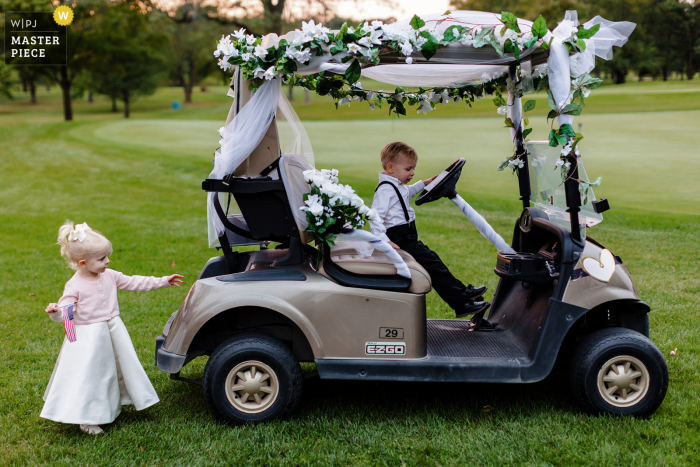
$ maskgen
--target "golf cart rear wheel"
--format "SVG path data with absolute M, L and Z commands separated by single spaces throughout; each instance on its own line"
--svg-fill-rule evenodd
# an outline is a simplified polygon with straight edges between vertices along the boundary
M 262 335 L 253 335 L 248 334 L 239 337 L 219 347 L 210 358 L 204 371 L 203 386 L 206 403 L 212 414 L 218 419 L 235 424 L 258 423 L 286 417 L 292 413 L 300 400 L 302 384 L 302 373 L 298 362 L 288 347 L 278 340 Z
M 610 328 L 595 332 L 588 336 L 578 345 L 571 360 L 570 377 L 571 391 L 574 399 L 583 410 L 594 413 L 606 413 L 616 415 L 646 416 L 654 412 L 664 400 L 668 384 L 668 372 L 665 360 L 660 352 L 650 340 L 638 332 L 622 328 Z

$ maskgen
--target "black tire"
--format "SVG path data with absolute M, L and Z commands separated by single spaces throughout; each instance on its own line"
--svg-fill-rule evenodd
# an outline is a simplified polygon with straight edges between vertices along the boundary
M 254 334 L 244 334 L 222 345 L 214 351 L 207 363 L 203 379 L 203 389 L 206 402 L 210 411 L 217 419 L 234 424 L 259 423 L 286 418 L 294 411 L 300 400 L 302 388 L 302 375 L 299 363 L 288 347 L 279 340 L 264 335 Z M 245 398 L 246 390 L 236 392 L 231 389 L 249 382 L 236 376 L 241 371 L 232 372 L 237 367 L 242 368 L 244 376 L 250 378 L 251 372 L 258 375 L 268 373 L 266 393 L 257 390 L 258 397 L 262 396 L 262 403 L 252 408 L 244 407 L 240 393 Z M 247 413 L 246 411 L 258 410 L 258 413 Z M 257 370 L 252 370 L 250 366 L 255 366 Z M 274 395 L 274 399 L 266 399 Z M 251 400 L 250 405 L 257 401 Z
M 570 388 L 574 401 L 585 411 L 591 413 L 604 413 L 618 415 L 647 416 L 656 411 L 665 398 L 668 385 L 668 371 L 666 363 L 660 351 L 648 338 L 638 332 L 623 328 L 609 328 L 594 332 L 585 338 L 576 348 L 571 359 L 570 376 Z M 640 372 L 641 376 L 630 379 L 613 369 L 627 368 L 628 362 L 631 366 L 628 375 L 633 376 Z M 627 387 L 629 381 L 633 382 L 628 394 L 623 398 L 622 389 Z M 619 388 L 616 378 L 620 378 Z

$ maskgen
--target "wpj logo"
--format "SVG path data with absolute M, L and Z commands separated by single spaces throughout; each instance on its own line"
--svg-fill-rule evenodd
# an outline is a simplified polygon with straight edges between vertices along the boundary
M 5 12 L 5 41 L 4 60 L 7 65 L 18 66 L 67 65 L 67 27 L 73 20 L 73 12 L 68 6 L 60 6 L 53 12 Z

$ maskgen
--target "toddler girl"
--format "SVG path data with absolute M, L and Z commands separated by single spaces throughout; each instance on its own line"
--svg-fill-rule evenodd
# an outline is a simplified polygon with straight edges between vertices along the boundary
M 69 267 L 77 271 L 67 283 L 58 304 L 52 303 L 45 309 L 53 321 L 62 322 L 66 319 L 66 336 L 43 398 L 45 402 L 40 417 L 62 423 L 79 424 L 83 431 L 93 434 L 102 433 L 99 425 L 114 422 L 123 405 L 134 405 L 137 410 L 142 410 L 158 402 L 158 397 L 139 361 L 127 330 L 119 316 L 117 289 L 137 291 L 145 291 L 174 285 L 178 287 L 183 276 L 175 274 L 161 278 L 141 276 L 128 276 L 107 268 L 110 263 L 108 255 L 112 253 L 112 245 L 103 235 L 84 224 L 75 226 L 67 220 L 59 229 L 58 238 L 62 256 L 67 260 Z

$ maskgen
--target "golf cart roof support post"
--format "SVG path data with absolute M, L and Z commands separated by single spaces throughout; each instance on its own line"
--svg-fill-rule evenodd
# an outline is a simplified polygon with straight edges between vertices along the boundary
M 581 201 L 579 190 L 579 175 L 576 156 L 569 156 L 569 161 L 571 164 L 569 174 L 565 182 L 565 196 L 567 207 L 567 212 L 569 212 L 571 225 L 571 234 L 573 239 L 578 242 L 581 242 L 581 237 L 578 213 L 580 211 Z
M 523 209 L 530 207 L 531 188 L 530 184 L 529 169 L 525 151 L 522 133 L 522 125 L 520 121 L 513 124 L 517 125 L 515 134 L 514 143 L 516 147 L 516 152 L 523 161 L 524 163 L 524 167 L 518 169 L 518 181 L 521 201 L 523 205 Z M 510 64 L 509 71 L 510 79 L 514 82 L 518 82 L 519 80 L 517 72 L 518 62 Z M 514 100 L 514 96 L 509 94 L 508 101 L 512 104 Z

